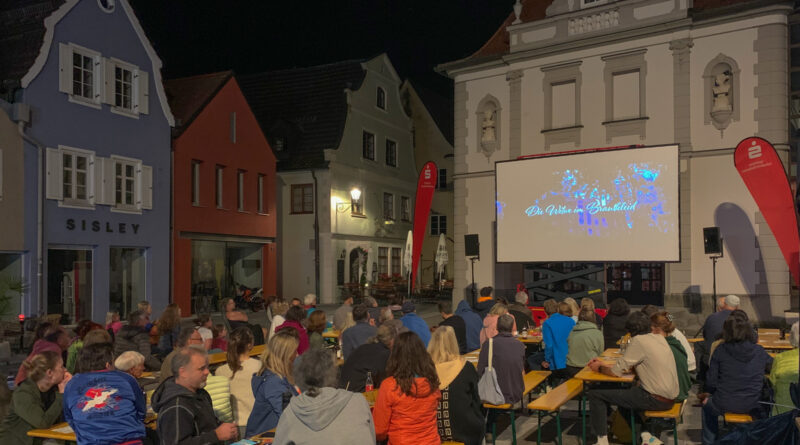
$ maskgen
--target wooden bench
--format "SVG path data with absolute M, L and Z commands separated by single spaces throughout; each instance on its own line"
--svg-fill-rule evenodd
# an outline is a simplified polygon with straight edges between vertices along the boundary
M 562 435 L 560 419 L 560 409 L 565 403 L 581 394 L 583 390 L 583 380 L 572 378 L 528 404 L 528 409 L 537 411 L 537 422 L 538 426 L 537 439 L 537 444 L 541 444 L 541 421 L 542 413 L 556 412 L 558 440 L 559 445 L 562 443 Z
M 673 424 L 674 445 L 678 445 L 678 436 L 677 427 L 679 420 L 681 420 L 686 401 L 674 403 L 673 407 L 668 410 L 660 411 L 645 411 L 644 414 L 645 418 L 656 418 L 672 420 Z
M 753 422 L 753 418 L 747 414 L 729 413 L 725 412 L 724 415 L 724 419 L 725 423 L 736 424 L 750 423 Z
M 550 371 L 531 371 L 523 376 L 524 386 L 524 390 L 522 396 L 523 401 L 532 391 L 549 377 L 551 373 Z M 515 416 L 514 405 L 508 403 L 499 405 L 495 405 L 484 403 L 483 407 L 487 409 L 492 409 L 500 411 L 508 411 L 510 416 L 512 432 L 512 444 L 516 445 L 516 437 Z M 494 444 L 496 440 L 496 421 L 492 421 L 492 439 Z

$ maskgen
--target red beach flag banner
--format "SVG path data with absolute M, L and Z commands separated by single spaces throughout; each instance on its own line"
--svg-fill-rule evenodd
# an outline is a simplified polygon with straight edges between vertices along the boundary
M 785 169 L 773 146 L 763 138 L 751 137 L 745 139 L 738 144 L 734 154 L 734 163 L 739 173 L 763 215 L 778 244 L 794 278 L 800 285 L 800 267 L 798 254 L 800 250 L 800 238 L 798 234 L 797 215 L 795 210 L 793 197 Z
M 412 273 L 410 286 L 410 290 L 413 291 L 423 242 L 425 238 L 425 232 L 431 207 L 432 199 L 437 180 L 438 169 L 434 162 L 427 162 L 423 167 L 420 173 L 416 194 L 415 205 L 413 230 Z

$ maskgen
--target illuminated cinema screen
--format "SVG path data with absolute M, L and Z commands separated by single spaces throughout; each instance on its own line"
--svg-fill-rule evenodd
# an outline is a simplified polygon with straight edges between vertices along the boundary
M 679 203 L 679 162 L 677 145 L 604 150 L 500 162 L 496 164 L 496 180 L 497 262 L 548 262 L 571 261 L 602 262 L 680 262 Z

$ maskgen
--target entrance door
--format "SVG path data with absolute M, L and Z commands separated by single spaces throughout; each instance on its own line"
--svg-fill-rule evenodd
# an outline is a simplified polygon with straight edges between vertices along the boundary
M 145 275 L 146 267 L 146 257 L 144 248 L 131 248 L 111 247 L 110 252 L 109 301 L 109 310 L 118 312 L 123 319 L 131 312 L 133 307 L 140 301 L 146 299 Z
M 67 314 L 71 323 L 82 319 L 91 317 L 92 300 L 93 296 L 92 275 L 92 251 L 87 249 L 48 249 L 47 314 Z

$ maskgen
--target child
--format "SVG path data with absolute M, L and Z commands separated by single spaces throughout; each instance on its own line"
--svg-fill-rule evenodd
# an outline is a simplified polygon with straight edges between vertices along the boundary
M 227 351 L 227 332 L 223 324 L 217 324 L 212 331 L 214 336 L 212 342 L 211 349 L 215 350 Z
M 115 335 L 116 335 L 121 328 L 122 324 L 120 320 L 120 316 L 118 311 L 108 311 L 106 317 L 106 330 L 111 329 Z

